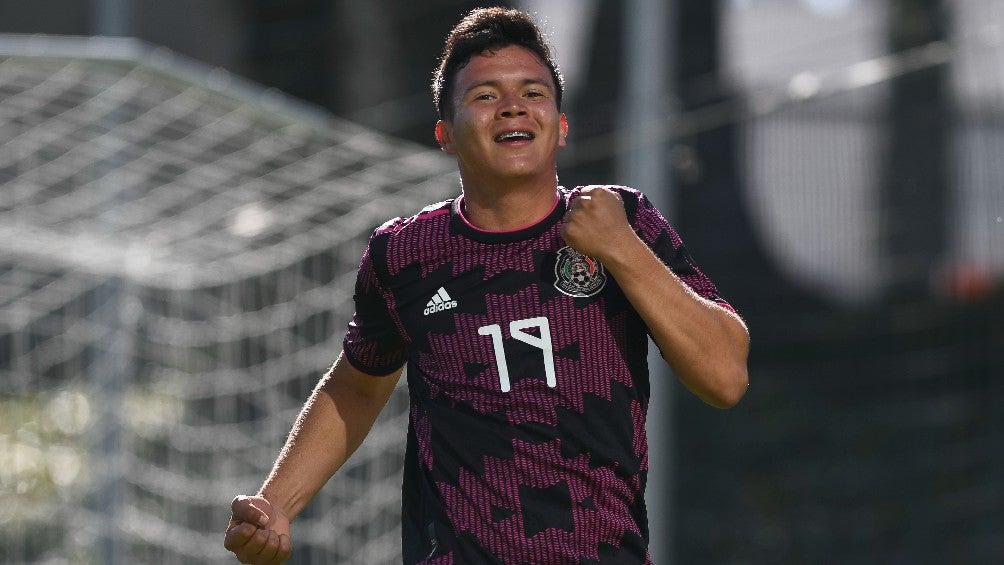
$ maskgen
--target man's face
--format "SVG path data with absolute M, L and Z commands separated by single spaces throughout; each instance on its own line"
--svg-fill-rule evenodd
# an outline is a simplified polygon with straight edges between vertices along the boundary
M 460 70 L 453 79 L 453 116 L 437 125 L 437 137 L 446 153 L 457 156 L 465 186 L 480 184 L 490 186 L 495 182 L 538 178 L 553 181 L 558 147 L 564 146 L 567 124 L 564 115 L 557 110 L 555 84 L 548 68 L 531 50 L 517 46 L 507 46 L 499 50 L 472 57 L 468 65 Z

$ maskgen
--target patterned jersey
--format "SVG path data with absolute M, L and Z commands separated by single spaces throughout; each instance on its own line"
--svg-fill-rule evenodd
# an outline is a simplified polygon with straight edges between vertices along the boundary
M 569 248 L 560 235 L 561 220 L 578 189 L 559 188 L 555 207 L 541 222 L 512 232 L 485 232 L 474 227 L 462 217 L 461 197 L 426 208 L 413 217 L 393 220 L 375 231 L 362 258 L 355 289 L 356 310 L 344 340 L 346 358 L 355 368 L 372 375 L 388 375 L 406 363 L 411 405 L 403 489 L 403 548 L 405 564 L 537 564 L 650 563 L 644 494 L 648 464 L 645 422 L 649 396 L 647 329 L 615 281 L 598 262 Z M 620 193 L 634 230 L 681 279 L 703 297 L 722 302 L 713 284 L 693 263 L 676 232 L 640 192 L 624 187 L 612 187 Z

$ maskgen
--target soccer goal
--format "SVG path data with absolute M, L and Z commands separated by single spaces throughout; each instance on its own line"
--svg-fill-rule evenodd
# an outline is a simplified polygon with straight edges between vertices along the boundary
M 129 40 L 5 36 L 0 43 L 0 423 L 0 563 L 232 563 L 221 543 L 233 495 L 258 489 L 303 401 L 337 354 L 351 308 L 354 273 L 368 234 L 391 215 L 409 214 L 458 190 L 454 164 L 434 150 L 387 138 L 215 69 L 204 68 L 167 51 Z M 293 526 L 296 563 L 399 563 L 400 474 L 407 417 L 407 394 L 399 389 L 362 448 Z

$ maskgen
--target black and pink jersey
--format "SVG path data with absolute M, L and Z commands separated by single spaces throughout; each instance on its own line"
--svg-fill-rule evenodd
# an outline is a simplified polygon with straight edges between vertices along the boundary
M 561 217 L 580 189 L 559 188 L 554 209 L 538 223 L 510 233 L 482 231 L 467 223 L 461 211 L 462 197 L 428 207 L 413 217 L 393 220 L 375 231 L 362 258 L 355 290 L 356 311 L 344 340 L 345 357 L 355 368 L 372 375 L 388 375 L 406 363 L 411 405 L 403 489 L 403 548 L 405 564 L 535 564 L 648 563 L 648 534 L 644 495 L 648 465 L 645 421 L 649 398 L 646 327 L 602 264 L 567 247 L 560 234 Z M 697 269 L 675 231 L 640 192 L 624 187 L 611 187 L 619 192 L 636 233 L 700 296 L 723 303 L 711 281 Z

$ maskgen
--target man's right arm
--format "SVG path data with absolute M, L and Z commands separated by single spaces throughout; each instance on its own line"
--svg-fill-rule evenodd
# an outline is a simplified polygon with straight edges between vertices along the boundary
M 257 497 L 238 497 L 232 506 L 234 516 L 228 528 L 224 546 L 245 563 L 281 563 L 289 554 L 289 524 L 361 444 L 393 391 L 402 372 L 400 368 L 389 376 L 375 377 L 355 369 L 342 354 L 316 387 L 301 411 L 284 446 Z

